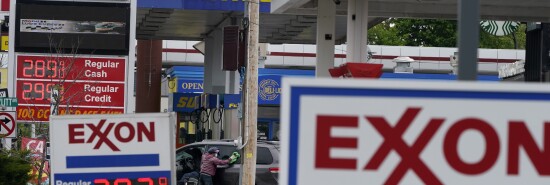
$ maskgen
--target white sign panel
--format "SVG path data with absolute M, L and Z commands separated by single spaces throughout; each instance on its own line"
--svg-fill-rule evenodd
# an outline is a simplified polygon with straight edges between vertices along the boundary
M 175 135 L 174 131 L 175 123 L 175 115 L 167 113 L 150 113 L 148 114 L 99 115 L 75 116 L 52 116 L 50 127 L 51 161 L 52 183 L 56 185 L 92 185 L 142 184 L 155 185 L 175 185 Z
M 503 185 L 532 184 L 550 184 L 550 91 L 550 87 L 536 84 L 520 84 L 406 81 L 368 80 L 302 79 L 287 78 L 283 80 L 281 163 L 280 184 L 287 185 L 334 184 L 429 184 L 472 185 L 495 184 Z

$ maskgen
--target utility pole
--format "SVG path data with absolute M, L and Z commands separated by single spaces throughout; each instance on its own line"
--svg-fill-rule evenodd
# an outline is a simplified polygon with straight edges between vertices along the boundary
M 258 65 L 259 15 L 259 0 L 249 0 L 244 2 L 248 4 L 246 11 L 248 12 L 248 19 L 245 15 L 244 21 L 248 34 L 248 47 L 247 51 L 248 57 L 246 68 L 245 91 L 243 92 L 245 96 L 244 108 L 245 112 L 244 119 L 243 118 L 247 134 L 246 135 L 243 156 L 243 162 L 242 185 L 254 185 L 255 183 L 256 164 L 257 142 L 257 110 L 258 88 L 257 86 L 258 82 Z

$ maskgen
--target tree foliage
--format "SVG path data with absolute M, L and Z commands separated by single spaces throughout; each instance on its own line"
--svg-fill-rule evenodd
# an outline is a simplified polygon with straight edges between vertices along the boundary
M 391 18 L 371 28 L 368 33 L 369 40 L 369 44 L 378 45 L 409 46 L 442 47 L 456 47 L 457 45 L 458 30 L 457 21 L 451 20 L 419 19 L 403 19 Z M 518 30 L 513 35 L 501 36 L 494 36 L 480 29 L 480 48 L 501 49 L 515 49 L 514 36 L 515 34 L 517 41 L 518 49 L 522 49 L 525 48 L 525 31 L 526 27 L 523 23 Z
M 525 24 L 521 24 L 519 28 L 514 34 L 515 35 L 498 36 L 494 36 L 482 30 L 480 32 L 480 48 L 503 49 L 514 49 L 515 47 L 514 40 L 514 36 L 516 37 L 517 45 L 517 49 L 525 49 L 526 41 L 526 36 L 525 32 L 527 27 Z
M 31 169 L 31 163 L 29 157 L 29 151 L 19 151 L 13 150 L 9 151 L 5 150 L 0 150 L 0 185 L 25 185 L 30 179 L 29 172 Z
M 399 32 L 394 23 L 393 24 L 393 19 L 389 19 L 375 26 L 368 30 L 368 36 L 369 44 L 376 45 L 382 45 L 401 46 L 406 45 L 405 38 L 398 33 Z

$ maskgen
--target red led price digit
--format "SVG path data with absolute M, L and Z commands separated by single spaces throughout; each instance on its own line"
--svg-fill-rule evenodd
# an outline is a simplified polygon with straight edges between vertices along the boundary
M 138 182 L 148 183 L 148 185 L 154 185 L 153 182 L 154 181 L 150 178 L 138 178 Z
M 45 65 L 45 61 L 43 60 L 39 60 L 35 61 L 35 68 L 34 73 L 35 77 L 43 78 L 45 75 L 45 70 L 46 66 Z
M 33 87 L 34 86 L 30 83 L 23 83 L 23 85 L 22 90 L 23 88 L 22 94 L 23 100 L 29 100 L 31 99 L 31 95 L 33 94 L 31 94 Z
M 47 67 L 48 73 L 49 73 L 51 78 L 57 78 L 58 74 L 59 73 L 57 69 L 58 69 L 57 62 L 56 60 L 48 60 Z
M 166 177 L 162 177 L 158 179 L 159 185 L 168 185 L 168 182 Z
M 55 84 L 49 83 L 46 85 L 46 90 L 45 88 L 46 92 L 45 95 L 48 101 L 51 101 L 51 92 L 54 85 Z
M 118 180 L 117 178 L 113 184 L 114 185 L 124 185 L 122 184 L 127 185 L 132 185 L 131 181 L 129 179 L 125 178 L 119 178 Z
M 65 78 L 66 73 L 65 72 L 65 62 L 63 61 L 59 61 L 59 70 L 58 68 L 59 78 L 63 79 L 64 78 Z
M 40 97 L 35 97 L 35 100 L 44 100 L 45 93 L 44 92 L 44 84 L 39 82 L 34 84 L 34 90 L 39 96 Z
M 31 60 L 24 60 L 23 65 L 23 76 L 26 77 L 32 77 L 33 71 L 32 73 L 33 67 L 34 62 Z
M 105 179 L 95 179 L 94 181 L 94 185 L 110 185 L 109 181 Z

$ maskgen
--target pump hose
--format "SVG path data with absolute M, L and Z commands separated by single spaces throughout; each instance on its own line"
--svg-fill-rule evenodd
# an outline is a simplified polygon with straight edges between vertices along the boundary
M 214 122 L 215 123 L 217 124 L 221 122 L 223 114 L 224 109 L 222 108 L 217 108 L 213 110 L 212 113 L 212 118 Z M 219 118 L 216 122 L 216 115 L 218 115 Z M 218 114 L 216 114 L 216 111 L 218 111 Z
M 197 125 L 201 122 L 200 116 L 201 114 L 201 109 L 198 109 L 194 110 L 194 111 L 190 113 L 190 119 L 191 117 L 190 121 L 191 120 L 193 119 L 193 116 L 195 116 L 194 118 L 195 118 L 193 122 Z
M 205 108 L 201 109 L 200 110 L 200 119 L 201 123 L 206 123 L 209 121 L 210 113 L 212 112 L 207 110 L 209 109 L 203 109 Z M 206 114 L 206 116 L 202 116 L 204 115 Z

